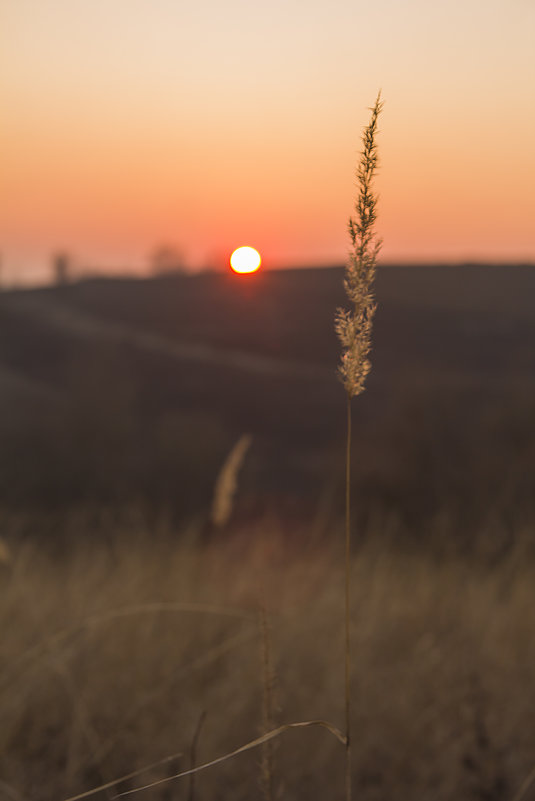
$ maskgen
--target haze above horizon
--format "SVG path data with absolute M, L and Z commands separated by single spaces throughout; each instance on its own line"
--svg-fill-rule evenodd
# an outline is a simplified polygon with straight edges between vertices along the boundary
M 80 269 L 147 272 L 160 245 L 174 249 L 189 270 L 222 263 L 236 247 L 247 243 L 260 250 L 265 267 L 343 263 L 347 251 L 346 220 L 352 210 L 359 136 L 380 87 L 385 104 L 380 126 L 379 231 L 384 240 L 383 261 L 535 261 L 535 155 L 532 145 L 535 134 L 535 61 L 532 56 L 535 6 L 526 0 L 454 0 L 449 4 L 379 0 L 370 6 L 348 0 L 327 2 L 288 0 L 262 5 L 236 0 L 224 4 L 211 0 L 188 5 L 164 0 L 7 0 L 2 10 L 0 169 L 4 201 L 0 223 L 1 278 L 8 282 L 48 278 L 52 252 L 66 250 Z

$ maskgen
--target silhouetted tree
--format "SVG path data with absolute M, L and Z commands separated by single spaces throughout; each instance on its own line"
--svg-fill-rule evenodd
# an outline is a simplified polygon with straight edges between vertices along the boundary
M 64 285 L 70 282 L 71 274 L 71 262 L 68 254 L 64 252 L 59 252 L 54 255 L 52 260 L 53 268 L 53 273 L 54 283 L 57 285 Z
M 181 249 L 169 244 L 165 244 L 156 248 L 150 256 L 151 271 L 153 275 L 164 275 L 170 273 L 181 273 L 185 271 L 185 263 L 184 254 Z

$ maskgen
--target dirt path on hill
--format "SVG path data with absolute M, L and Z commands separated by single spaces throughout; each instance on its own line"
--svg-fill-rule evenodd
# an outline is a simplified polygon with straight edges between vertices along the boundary
M 301 362 L 277 359 L 234 349 L 219 349 L 209 345 L 184 343 L 142 330 L 138 331 L 122 324 L 110 323 L 43 297 L 19 297 L 11 301 L 11 307 L 19 312 L 36 317 L 59 329 L 85 339 L 103 340 L 118 343 L 127 343 L 142 350 L 160 353 L 182 362 L 192 361 L 209 365 L 225 366 L 250 373 L 316 381 L 320 380 L 331 381 L 337 380 L 335 370 Z

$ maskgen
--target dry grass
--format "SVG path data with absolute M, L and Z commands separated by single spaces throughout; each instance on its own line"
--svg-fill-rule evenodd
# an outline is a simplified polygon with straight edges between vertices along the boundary
M 376 236 L 375 229 L 377 197 L 374 193 L 373 181 L 378 162 L 376 137 L 378 120 L 383 105 L 379 94 L 371 111 L 371 119 L 362 136 L 362 150 L 356 175 L 357 179 L 358 193 L 355 205 L 355 217 L 350 217 L 348 225 L 352 248 L 346 268 L 344 287 L 352 307 L 351 311 L 339 309 L 335 319 L 335 329 L 342 346 L 342 355 L 339 374 L 346 391 L 347 401 L 345 536 L 345 571 L 344 582 L 345 604 L 344 611 L 345 633 L 345 739 L 346 761 L 345 771 L 346 801 L 352 801 L 352 759 L 351 658 L 350 615 L 351 609 L 350 584 L 351 530 L 351 497 L 352 399 L 364 391 L 366 377 L 371 367 L 370 359 L 372 322 L 375 312 L 374 281 L 381 242 Z
M 198 765 L 238 747 L 261 734 L 263 694 L 259 652 L 264 635 L 257 624 L 260 580 L 271 619 L 272 658 L 277 680 L 276 723 L 320 718 L 343 724 L 343 633 L 332 623 L 343 616 L 341 555 L 336 548 L 308 548 L 288 542 L 269 526 L 265 531 L 244 531 L 225 542 L 172 544 L 170 539 L 114 538 L 51 555 L 34 546 L 12 547 L 12 562 L 2 567 L 0 705 L 2 716 L 0 771 L 0 798 L 62 800 L 177 753 L 184 754 L 116 788 L 124 791 L 187 769 L 193 739 L 203 710 L 207 714 L 195 752 Z M 359 741 L 353 764 L 354 791 L 360 799 L 510 799 L 532 768 L 535 743 L 532 721 L 535 704 L 535 630 L 533 564 L 519 545 L 506 561 L 491 569 L 455 557 L 440 561 L 428 556 L 370 544 L 352 563 L 353 690 L 358 700 L 352 722 Z M 343 795 L 344 751 L 326 731 L 285 732 L 278 740 L 273 786 L 274 798 L 319 800 Z M 198 775 L 195 796 L 204 799 L 250 799 L 261 795 L 261 752 L 255 750 Z M 189 790 L 187 778 L 160 785 L 139 798 L 187 799 Z M 112 790 L 94 797 L 111 798 Z
M 237 485 L 237 477 L 251 443 L 252 439 L 249 435 L 242 435 L 229 453 L 221 469 L 215 485 L 211 517 L 213 524 L 218 527 L 225 526 L 231 518 Z

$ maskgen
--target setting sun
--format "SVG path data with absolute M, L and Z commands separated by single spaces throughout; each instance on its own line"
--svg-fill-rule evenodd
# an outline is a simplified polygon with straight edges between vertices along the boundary
M 261 258 L 259 252 L 254 248 L 247 246 L 243 246 L 234 250 L 230 258 L 230 265 L 233 271 L 240 274 L 252 273 L 259 269 L 261 262 Z

